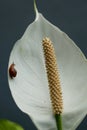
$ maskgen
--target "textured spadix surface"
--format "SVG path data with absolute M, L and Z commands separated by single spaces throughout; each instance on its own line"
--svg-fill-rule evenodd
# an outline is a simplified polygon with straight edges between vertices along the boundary
M 13 79 L 10 78 L 9 73 L 8 75 L 8 79 L 9 85 L 13 98 L 15 101 L 17 105 L 21 110 L 29 115 L 39 130 L 57 130 L 55 120 L 53 114 L 52 109 L 49 92 L 47 77 L 43 53 L 42 44 L 42 39 L 45 37 L 49 37 L 53 43 L 53 47 L 54 46 L 57 59 L 60 76 L 61 83 L 63 95 L 63 103 L 64 108 L 62 116 L 63 120 L 63 130 L 75 130 L 75 129 L 80 123 L 84 117 L 87 113 L 87 61 L 85 57 L 82 53 L 81 51 L 67 35 L 58 28 L 53 25 L 49 22 L 36 10 L 36 17 L 35 21 L 31 24 L 29 25 L 21 39 L 16 42 L 14 46 L 10 55 L 9 63 L 8 67 L 8 69 L 13 62 L 14 62 L 15 66 L 16 71 L 17 69 L 17 76 Z

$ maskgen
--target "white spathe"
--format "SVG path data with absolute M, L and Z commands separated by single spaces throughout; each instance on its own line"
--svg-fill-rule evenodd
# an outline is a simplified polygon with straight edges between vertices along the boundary
M 36 17 L 35 21 L 31 24 L 29 25 L 21 39 L 17 41 L 13 48 L 10 56 L 8 68 L 9 68 L 12 63 L 14 62 L 16 70 L 17 70 L 17 76 L 13 79 L 10 78 L 9 73 L 8 75 L 8 79 L 9 85 L 13 98 L 15 101 L 17 105 L 21 110 L 29 115 L 36 126 L 39 130 L 57 130 L 57 129 L 54 116 L 52 110 L 51 102 L 50 100 L 48 84 L 46 72 L 44 59 L 42 45 L 42 39 L 45 37 L 49 37 L 53 43 L 55 50 L 60 76 L 62 90 L 63 94 L 63 98 L 64 108 L 62 116 L 63 124 L 63 130 L 75 130 L 77 127 L 81 122 L 86 115 L 87 113 L 87 61 L 85 57 L 82 53 L 81 51 L 69 37 L 63 32 L 58 28 L 53 25 L 49 22 L 36 10 Z

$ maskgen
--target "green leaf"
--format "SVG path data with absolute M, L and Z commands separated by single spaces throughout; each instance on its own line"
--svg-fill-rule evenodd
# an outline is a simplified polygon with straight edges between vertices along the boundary
M 11 121 L 4 119 L 0 119 L 0 130 L 24 130 L 20 125 Z

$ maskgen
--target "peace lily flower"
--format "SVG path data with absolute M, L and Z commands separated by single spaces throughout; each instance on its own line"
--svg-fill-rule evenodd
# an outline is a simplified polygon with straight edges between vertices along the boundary
M 62 116 L 62 124 L 63 130 L 75 130 L 77 127 L 81 122 L 86 115 L 87 113 L 87 99 L 86 101 L 87 93 L 87 61 L 85 57 L 81 51 L 69 37 L 63 32 L 58 28 L 45 19 L 37 10 L 35 5 L 36 17 L 33 23 L 29 25 L 21 39 L 17 41 L 13 48 L 10 56 L 8 68 L 9 70 L 8 76 L 8 80 L 11 92 L 14 99 L 18 107 L 24 112 L 28 114 L 36 126 L 39 130 L 57 130 L 55 119 L 52 108 L 52 104 L 51 104 L 49 91 L 48 82 L 45 65 L 44 57 L 43 53 L 42 40 L 45 37 L 49 37 L 52 41 L 55 51 L 60 77 L 62 91 L 63 99 L 63 107 L 64 105 Z

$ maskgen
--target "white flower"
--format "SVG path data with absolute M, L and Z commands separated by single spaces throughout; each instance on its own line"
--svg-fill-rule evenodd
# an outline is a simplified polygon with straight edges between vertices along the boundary
M 58 66 L 60 74 L 61 83 L 63 94 L 63 99 L 64 105 L 63 103 L 64 108 L 62 116 L 63 124 L 63 130 L 75 130 L 87 113 L 87 60 L 81 51 L 69 37 L 63 32 L 58 28 L 53 25 L 49 22 L 36 10 L 36 17 L 35 21 L 31 24 L 29 25 L 21 39 L 17 41 L 11 53 L 8 68 L 13 62 L 15 65 L 15 69 L 17 70 L 17 74 L 15 78 L 11 79 L 8 73 L 8 80 L 11 92 L 14 99 L 18 107 L 24 112 L 28 114 L 39 130 L 57 130 L 54 116 L 52 111 L 52 107 L 50 99 L 49 92 L 48 83 L 45 69 L 45 65 L 42 46 L 41 42 L 44 37 L 49 37 L 52 41 L 54 46 L 58 64 Z

